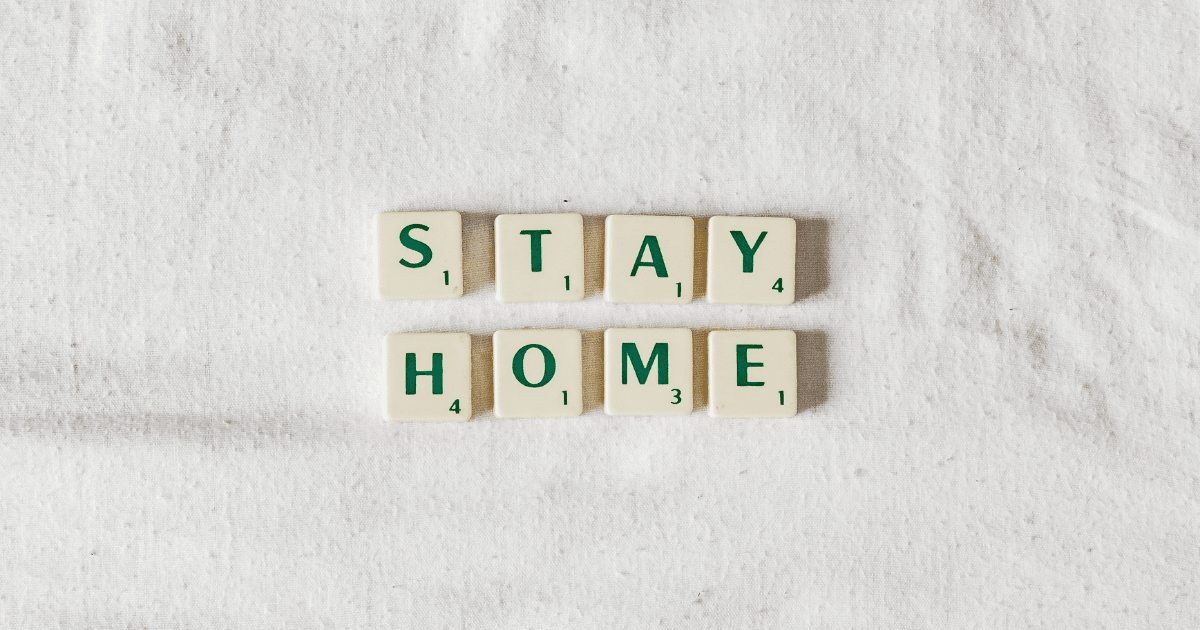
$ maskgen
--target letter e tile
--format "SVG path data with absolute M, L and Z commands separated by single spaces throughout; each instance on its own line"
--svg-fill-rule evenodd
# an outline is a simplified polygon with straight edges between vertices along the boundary
M 791 330 L 737 330 L 710 332 L 708 339 L 709 361 L 709 415 L 715 417 L 789 417 L 796 414 L 797 400 L 796 335 Z

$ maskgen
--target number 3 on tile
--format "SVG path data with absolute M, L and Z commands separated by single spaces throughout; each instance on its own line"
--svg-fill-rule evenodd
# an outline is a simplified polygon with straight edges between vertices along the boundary
M 674 387 L 671 391 L 674 398 L 670 404 L 680 404 L 681 400 L 681 390 Z

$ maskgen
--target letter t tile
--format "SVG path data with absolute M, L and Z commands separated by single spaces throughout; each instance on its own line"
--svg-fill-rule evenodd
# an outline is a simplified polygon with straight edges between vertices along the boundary
M 581 214 L 506 214 L 497 216 L 495 223 L 497 298 L 500 302 L 537 302 L 581 300 L 584 296 L 584 253 L 583 224 Z

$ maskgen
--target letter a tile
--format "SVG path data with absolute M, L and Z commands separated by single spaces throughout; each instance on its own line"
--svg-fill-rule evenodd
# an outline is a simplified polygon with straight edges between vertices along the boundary
M 493 337 L 493 367 L 495 414 L 501 418 L 522 417 L 577 417 L 582 411 L 582 368 L 581 335 L 578 330 L 541 330 L 498 330 Z
M 711 303 L 778 305 L 793 304 L 795 296 L 796 224 L 793 218 L 763 217 L 719 216 L 710 218 L 708 226 L 707 301 Z
M 627 303 L 685 304 L 692 300 L 692 290 L 694 251 L 694 220 L 688 217 L 621 215 L 610 215 L 606 220 L 605 263 L 605 296 L 608 302 Z
M 690 329 L 636 328 L 611 328 L 604 332 L 604 352 L 605 412 L 610 415 L 688 415 L 693 411 L 692 383 L 693 373 L 692 358 L 692 335 Z
M 584 295 L 584 246 L 582 217 L 578 214 L 565 213 L 561 214 L 500 214 L 495 220 L 497 299 L 501 302 L 570 301 L 581 300 Z
M 386 335 L 384 352 L 386 393 L 385 412 L 390 421 L 468 420 L 471 415 L 471 341 L 469 335 L 461 333 L 396 333 Z
M 393 212 L 381 213 L 376 216 L 378 271 L 378 294 L 381 299 L 393 300 L 406 299 L 457 298 L 463 295 L 462 223 L 458 212 Z
M 733 331 L 714 331 L 709 334 L 709 415 L 715 417 L 788 417 L 796 414 L 797 371 L 796 360 L 796 335 L 791 330 L 737 330 Z

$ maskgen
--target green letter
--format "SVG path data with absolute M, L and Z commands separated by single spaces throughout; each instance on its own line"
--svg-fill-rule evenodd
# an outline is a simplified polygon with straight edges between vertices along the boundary
M 631 273 L 631 277 L 636 276 L 639 266 L 649 266 L 654 268 L 656 273 L 657 277 L 663 278 L 668 277 L 666 266 L 661 253 L 657 237 L 652 235 L 646 235 L 644 238 Z M 649 249 L 651 258 L 651 262 L 642 262 L 642 256 Z
M 553 377 L 556 370 L 556 361 L 550 350 L 540 344 L 528 344 L 519 349 L 514 356 L 512 363 L 512 371 L 518 382 L 527 387 L 535 388 L 545 386 Z M 541 380 L 536 383 L 531 383 L 526 376 L 523 363 L 527 351 L 535 348 L 543 354 L 544 370 Z
M 646 384 L 652 366 L 658 359 L 658 384 L 668 384 L 668 344 L 664 342 L 655 343 L 654 347 L 648 361 L 644 365 L 635 343 L 624 342 L 622 346 L 622 384 L 628 384 L 628 369 L 631 363 L 639 384 Z
M 407 226 L 400 232 L 399 237 L 401 244 L 423 256 L 417 263 L 411 263 L 404 259 L 400 259 L 399 263 L 408 268 L 417 268 L 422 267 L 428 264 L 432 257 L 432 252 L 428 245 L 411 236 L 410 233 L 413 229 L 419 229 L 423 231 L 428 231 L 429 227 L 421 224 L 412 224 Z
M 748 368 L 753 367 L 762 367 L 764 363 L 749 362 L 747 355 L 748 350 L 753 349 L 762 349 L 763 345 L 740 344 L 736 344 L 737 374 L 737 386 L 763 386 L 765 382 L 756 382 L 748 380 Z
M 742 269 L 743 273 L 752 273 L 754 270 L 754 262 L 753 258 L 756 251 L 765 239 L 767 232 L 761 232 L 756 241 L 753 247 L 750 247 L 742 231 L 731 231 L 731 234 L 742 255 Z
M 418 371 L 416 365 L 416 353 L 405 353 L 405 395 L 416 395 L 416 377 L 422 375 L 430 375 L 432 380 L 432 394 L 439 395 L 443 394 L 443 353 L 432 353 L 432 368 L 428 371 Z
M 521 230 L 520 234 L 530 236 L 531 256 L 531 272 L 542 272 L 542 235 L 547 234 L 552 234 L 551 230 Z

